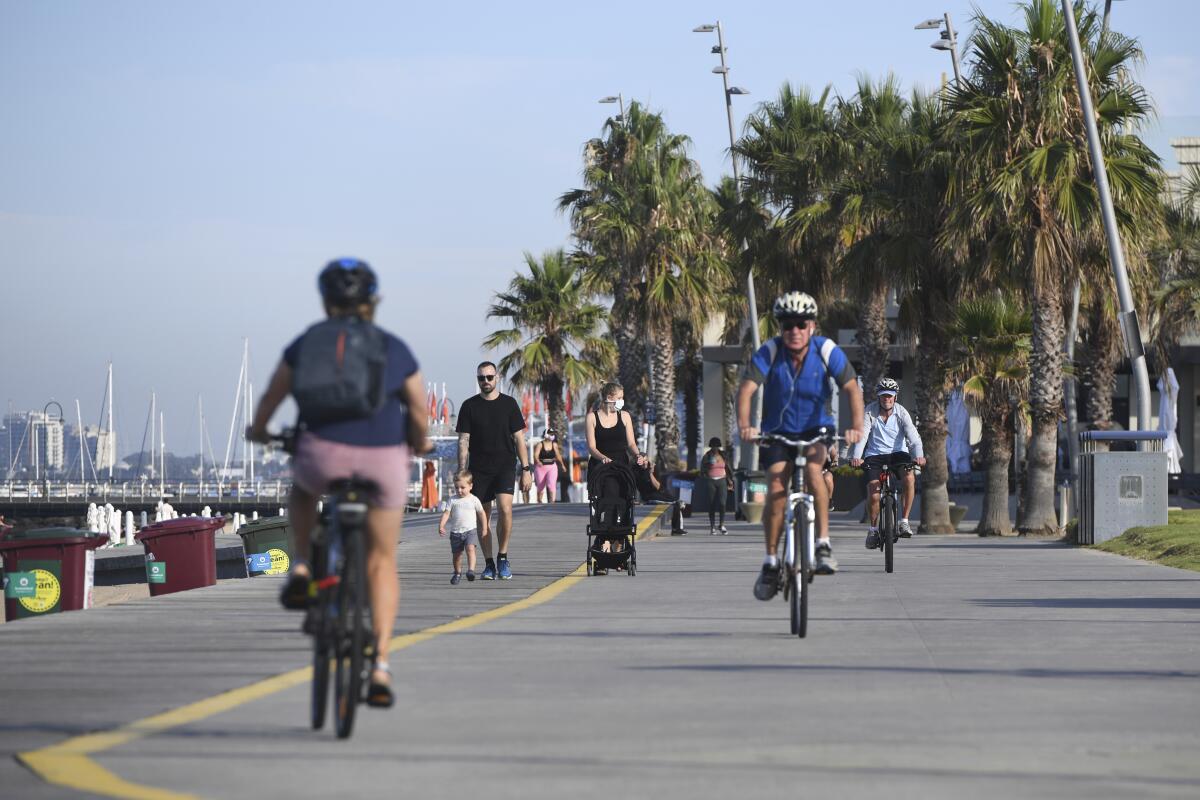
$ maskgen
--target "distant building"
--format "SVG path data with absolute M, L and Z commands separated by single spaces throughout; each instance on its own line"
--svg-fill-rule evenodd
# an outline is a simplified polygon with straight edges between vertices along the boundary
M 1169 142 L 1176 152 L 1177 160 L 1180 166 L 1180 171 L 1167 172 L 1166 191 L 1169 203 L 1176 205 L 1181 202 L 1185 185 L 1189 174 L 1200 174 L 1200 137 L 1184 137 L 1173 139 Z M 1196 199 L 1196 211 L 1200 214 L 1200 199 Z
M 62 469 L 64 465 L 65 443 L 63 419 L 44 411 L 30 411 L 21 413 L 10 413 L 4 417 L 4 429 L 0 451 L 4 456 L 0 466 L 6 479 L 28 479 L 42 477 Z

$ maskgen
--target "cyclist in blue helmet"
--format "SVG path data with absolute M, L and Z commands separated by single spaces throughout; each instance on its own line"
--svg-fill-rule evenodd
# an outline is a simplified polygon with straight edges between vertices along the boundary
M 781 332 L 760 347 L 747 366 L 737 397 L 737 419 L 742 440 L 758 437 L 759 430 L 750 424 L 752 399 L 760 384 L 763 388 L 762 431 L 776 433 L 797 440 L 816 439 L 824 428 L 832 433 L 834 421 L 830 412 L 833 382 L 849 399 L 852 421 L 843 434 L 849 443 L 858 442 L 863 419 L 863 398 L 854 369 L 844 352 L 829 339 L 815 334 L 817 304 L 809 294 L 791 291 L 777 298 L 772 311 Z M 767 555 L 754 589 L 757 599 L 768 600 L 778 591 L 776 552 L 784 518 L 786 500 L 796 453 L 792 449 L 776 443 L 760 448 L 760 466 L 766 473 L 768 497 L 762 518 Z M 826 446 L 819 444 L 807 448 L 806 483 L 814 499 L 817 530 L 816 574 L 831 574 L 837 571 L 828 532 L 828 490 L 821 473 L 826 457 Z
M 379 491 L 369 499 L 367 572 L 376 652 L 367 695 L 368 706 L 387 707 L 393 703 L 387 651 L 400 599 L 395 555 L 406 505 L 410 453 L 426 453 L 428 423 L 425 384 L 409 346 L 395 336 L 380 329 L 386 350 L 382 375 L 383 391 L 382 404 L 367 416 L 334 420 L 306 420 L 303 411 L 297 424 L 299 434 L 293 459 L 293 489 L 288 508 L 298 555 L 280 597 L 287 608 L 304 608 L 307 602 L 311 571 L 309 564 L 310 536 L 317 520 L 317 501 L 333 480 L 356 477 L 373 481 Z M 379 298 L 377 275 L 365 261 L 347 258 L 328 263 L 317 280 L 327 319 L 352 318 L 372 326 Z M 252 441 L 267 441 L 267 424 L 283 400 L 292 392 L 294 371 L 301 359 L 301 343 L 319 324 L 299 336 L 286 348 L 246 434 Z

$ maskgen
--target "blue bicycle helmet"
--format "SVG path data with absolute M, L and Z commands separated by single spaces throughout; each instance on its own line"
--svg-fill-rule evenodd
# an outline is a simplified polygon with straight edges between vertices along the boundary
M 378 288 L 378 279 L 371 267 L 364 261 L 352 258 L 344 258 L 329 262 L 319 275 L 318 286 L 323 299 L 329 306 L 340 307 L 357 306 L 371 301 L 376 295 Z

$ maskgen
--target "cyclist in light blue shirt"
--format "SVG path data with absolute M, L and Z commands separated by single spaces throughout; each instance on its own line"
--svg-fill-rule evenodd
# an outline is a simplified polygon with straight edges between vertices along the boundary
M 804 441 L 819 437 L 823 429 L 832 434 L 834 422 L 829 406 L 834 384 L 847 394 L 851 409 L 852 425 L 843 433 L 848 443 L 858 442 L 863 416 L 862 393 L 853 367 L 843 351 L 830 340 L 815 334 L 816 303 L 810 295 L 792 291 L 776 299 L 772 312 L 780 327 L 780 334 L 767 342 L 755 353 L 747 367 L 737 396 L 737 417 L 742 440 L 754 439 L 760 430 L 750 425 L 751 401 L 759 385 L 763 387 L 762 431 Z M 777 551 L 795 456 L 794 449 L 772 443 L 760 449 L 760 467 L 766 472 L 768 499 L 763 511 L 766 557 L 754 589 L 756 598 L 767 601 L 779 590 Z M 828 493 L 821 472 L 826 459 L 826 445 L 819 444 L 806 448 L 806 484 L 814 498 L 817 532 L 815 573 L 832 575 L 837 568 L 828 536 Z
M 913 462 L 920 466 L 925 466 L 922 441 L 908 411 L 895 400 L 900 386 L 895 380 L 884 377 L 876 386 L 877 400 L 866 407 L 861 440 L 855 445 L 851 454 L 851 465 L 857 467 L 865 463 L 868 483 L 870 525 L 865 543 L 867 549 L 873 549 L 879 545 L 877 524 L 880 506 L 880 474 L 884 465 Z M 902 489 L 902 517 L 896 527 L 900 537 L 912 537 L 912 531 L 908 520 L 915 495 L 915 478 L 912 471 L 905 471 L 897 475 Z

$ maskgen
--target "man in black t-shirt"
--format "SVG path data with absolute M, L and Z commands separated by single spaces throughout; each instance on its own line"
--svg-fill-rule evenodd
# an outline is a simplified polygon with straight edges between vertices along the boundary
M 488 360 L 476 366 L 476 378 L 481 391 L 463 402 L 459 408 L 456 429 L 459 434 L 458 469 L 469 469 L 473 476 L 475 494 L 482 502 L 489 528 L 481 533 L 481 545 L 487 562 L 481 576 L 482 580 L 512 579 L 508 558 L 508 546 L 511 533 L 513 492 L 516 479 L 515 461 L 519 459 L 521 466 L 521 489 L 528 492 L 532 484 L 531 466 L 525 444 L 525 422 L 515 399 L 499 392 L 497 366 Z M 493 560 L 493 545 L 490 533 L 490 515 L 493 499 L 498 507 L 497 534 L 499 539 L 497 559 Z

